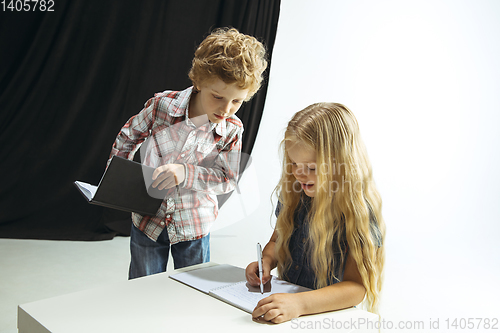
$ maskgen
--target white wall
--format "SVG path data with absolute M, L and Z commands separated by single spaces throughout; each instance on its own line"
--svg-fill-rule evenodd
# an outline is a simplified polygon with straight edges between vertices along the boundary
M 255 241 L 266 243 L 272 231 L 270 217 L 272 210 L 269 197 L 279 177 L 278 145 L 287 122 L 295 112 L 314 102 L 329 101 L 344 103 L 356 114 L 373 165 L 375 178 L 384 202 L 383 212 L 387 226 L 386 253 L 386 275 L 381 315 L 387 321 L 423 321 L 429 330 L 429 319 L 440 319 L 440 330 L 446 329 L 446 318 L 491 317 L 498 316 L 500 237 L 499 151 L 500 133 L 497 129 L 500 119 L 500 1 L 471 0 L 465 1 L 389 1 L 283 0 L 270 77 L 270 84 L 263 119 L 253 154 L 253 165 L 241 182 L 241 195 L 234 195 L 221 210 L 219 229 L 212 233 L 213 260 L 244 265 L 255 258 Z

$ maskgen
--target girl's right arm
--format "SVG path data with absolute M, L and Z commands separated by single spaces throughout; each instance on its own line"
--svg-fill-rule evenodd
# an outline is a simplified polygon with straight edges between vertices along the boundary
M 263 262 L 263 276 L 262 280 L 263 284 L 267 283 L 271 278 L 270 271 L 277 266 L 277 262 L 275 256 L 275 245 L 277 238 L 277 234 L 275 230 L 269 241 L 265 247 L 262 254 Z M 249 284 L 253 286 L 259 286 L 260 282 L 259 273 L 258 262 L 256 261 L 249 264 L 246 269 L 246 278 Z

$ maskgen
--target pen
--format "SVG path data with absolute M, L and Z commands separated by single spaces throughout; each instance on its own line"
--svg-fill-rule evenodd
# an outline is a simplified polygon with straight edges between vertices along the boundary
M 260 243 L 257 243 L 257 252 L 258 260 L 259 270 L 260 286 L 261 294 L 263 294 L 263 286 L 262 279 L 263 271 L 262 264 L 263 266 L 262 259 L 262 249 Z

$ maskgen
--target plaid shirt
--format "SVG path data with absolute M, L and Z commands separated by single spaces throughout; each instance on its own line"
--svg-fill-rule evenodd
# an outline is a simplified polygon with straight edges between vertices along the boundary
M 183 164 L 185 168 L 185 181 L 169 190 L 155 216 L 143 216 L 132 212 L 132 219 L 135 226 L 150 238 L 155 241 L 166 226 L 171 244 L 183 241 L 195 240 L 207 235 L 218 213 L 218 208 L 216 195 L 231 192 L 236 185 L 240 159 L 243 125 L 237 117 L 233 116 L 218 124 L 210 122 L 197 128 L 188 118 L 188 106 L 192 91 L 191 87 L 181 91 L 165 91 L 157 94 L 146 102 L 142 111 L 131 118 L 122 128 L 115 141 L 110 156 L 115 155 L 131 159 L 144 141 L 148 139 L 141 149 L 142 163 L 155 167 L 170 163 Z

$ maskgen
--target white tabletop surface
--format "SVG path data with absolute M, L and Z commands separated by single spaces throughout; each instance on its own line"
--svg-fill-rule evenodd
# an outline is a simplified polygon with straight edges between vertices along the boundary
M 173 272 L 168 272 L 119 283 L 105 287 L 88 290 L 21 305 L 18 310 L 18 323 L 19 333 L 63 332 L 82 333 L 116 332 L 123 333 L 146 332 L 150 333 L 171 331 L 176 329 L 193 331 L 197 329 L 213 331 L 217 329 L 233 329 L 238 332 L 272 331 L 277 332 L 294 332 L 310 329 L 332 330 L 336 326 L 342 328 L 334 332 L 374 332 L 378 330 L 371 330 L 366 321 L 376 322 L 376 315 L 354 308 L 311 316 L 304 316 L 279 325 L 254 322 L 251 315 L 243 311 L 192 288 L 169 278 Z

